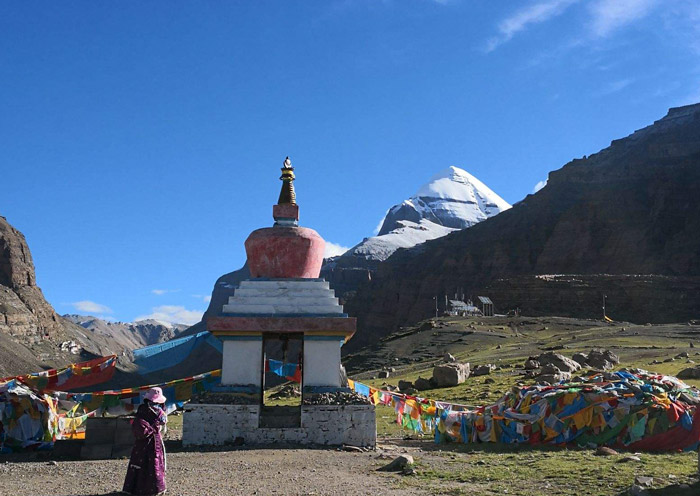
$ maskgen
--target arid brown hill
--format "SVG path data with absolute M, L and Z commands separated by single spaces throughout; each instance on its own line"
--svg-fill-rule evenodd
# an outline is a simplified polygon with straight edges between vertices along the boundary
M 407 250 L 400 250 L 381 265 L 373 280 L 363 285 L 347 309 L 357 317 L 360 330 L 347 348 L 356 349 L 404 325 L 435 315 L 435 295 L 440 303 L 459 288 L 472 295 L 483 294 L 493 298 L 498 313 L 519 307 L 527 314 L 601 318 L 602 295 L 608 295 L 608 315 L 633 322 L 675 322 L 700 316 L 700 104 L 671 109 L 664 118 L 624 139 L 612 141 L 611 146 L 588 158 L 576 159 L 550 174 L 546 187 L 497 216 L 472 227 Z

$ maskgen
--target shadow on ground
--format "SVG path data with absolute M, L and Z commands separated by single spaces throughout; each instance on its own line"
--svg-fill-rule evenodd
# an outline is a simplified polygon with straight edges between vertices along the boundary
M 638 493 L 630 493 L 627 489 L 618 495 L 620 496 L 628 496 L 631 494 L 640 494 L 646 496 L 696 496 L 700 494 L 700 481 L 699 481 L 691 485 L 672 485 L 657 489 L 651 488 L 645 489 L 644 492 Z

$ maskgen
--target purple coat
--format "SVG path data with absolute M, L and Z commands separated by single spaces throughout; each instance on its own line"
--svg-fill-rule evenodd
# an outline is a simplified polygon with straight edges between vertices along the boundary
M 135 439 L 123 488 L 124 492 L 134 495 L 143 496 L 155 495 L 166 490 L 165 479 L 165 452 L 159 427 L 165 423 L 165 416 L 163 411 L 159 412 L 158 407 L 141 404 L 132 423 L 132 429 Z

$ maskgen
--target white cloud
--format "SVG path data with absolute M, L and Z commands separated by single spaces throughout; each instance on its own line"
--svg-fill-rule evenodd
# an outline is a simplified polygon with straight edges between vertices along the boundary
M 332 242 L 326 241 L 325 244 L 324 258 L 328 258 L 341 255 L 346 252 L 349 248 Z
M 546 186 L 548 179 L 547 179 L 539 181 L 533 188 L 532 193 L 532 194 L 536 193 Z
M 86 300 L 75 302 L 70 304 L 78 311 L 87 313 L 92 314 L 109 314 L 113 313 L 112 309 L 105 305 L 100 304 L 92 301 Z
M 170 293 L 174 293 L 180 291 L 179 289 L 152 289 L 151 292 L 152 293 L 159 296 L 165 294 Z
M 634 82 L 634 79 L 630 78 L 627 78 L 615 81 L 608 84 L 596 94 L 599 96 L 604 96 L 616 93 L 626 88 Z
M 562 14 L 572 5 L 579 0 L 547 0 L 538 2 L 519 10 L 509 17 L 501 21 L 498 25 L 499 35 L 488 40 L 486 48 L 486 52 L 490 52 L 496 49 L 500 45 L 509 41 L 518 33 L 525 30 L 532 25 L 542 23 Z
M 182 306 L 172 305 L 163 305 L 152 308 L 152 313 L 136 317 L 134 321 L 146 320 L 150 319 L 175 324 L 183 324 L 192 325 L 198 323 L 201 319 L 204 312 L 197 310 L 189 310 Z
M 206 295 L 196 294 L 192 294 L 194 295 L 190 295 L 194 298 L 200 299 L 207 303 L 211 301 L 211 295 Z
M 589 8 L 592 18 L 590 27 L 594 35 L 600 37 L 607 36 L 616 30 L 644 17 L 660 4 L 659 0 L 598 0 L 589 4 Z

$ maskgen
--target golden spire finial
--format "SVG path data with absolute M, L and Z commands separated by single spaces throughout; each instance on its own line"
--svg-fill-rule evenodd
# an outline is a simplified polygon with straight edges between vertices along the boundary
M 295 178 L 290 158 L 287 156 L 283 163 L 281 179 L 283 183 L 278 201 L 278 205 L 289 204 L 296 205 L 296 197 L 293 182 Z

